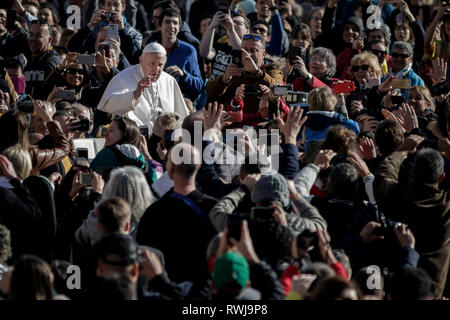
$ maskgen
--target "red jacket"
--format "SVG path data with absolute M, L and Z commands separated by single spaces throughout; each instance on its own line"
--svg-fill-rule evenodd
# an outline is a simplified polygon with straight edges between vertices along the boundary
M 350 73 L 348 73 L 347 68 L 351 65 L 351 61 L 354 56 L 362 52 L 360 51 L 362 50 L 352 50 L 352 48 L 346 48 L 336 59 L 337 71 L 337 75 L 339 75 L 342 80 L 352 80 L 354 76 Z

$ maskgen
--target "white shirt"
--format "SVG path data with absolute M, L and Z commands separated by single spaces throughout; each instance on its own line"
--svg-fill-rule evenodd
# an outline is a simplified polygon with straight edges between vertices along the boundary
M 113 78 L 108 85 L 98 105 L 99 110 L 110 113 L 114 115 L 126 115 L 139 126 L 148 126 L 151 133 L 156 119 L 161 113 L 172 112 L 178 113 L 181 119 L 187 116 L 189 112 L 186 106 L 180 89 L 175 79 L 171 76 L 163 71 L 157 81 L 149 86 L 137 100 L 134 99 L 134 93 L 138 83 L 144 76 L 142 68 L 139 63 L 122 71 Z

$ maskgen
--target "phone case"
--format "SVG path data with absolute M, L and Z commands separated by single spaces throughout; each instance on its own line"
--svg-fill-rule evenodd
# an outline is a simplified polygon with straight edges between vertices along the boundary
M 393 79 L 392 82 L 392 87 L 396 89 L 410 89 L 411 87 L 411 79 Z
M 335 83 L 333 86 L 334 93 L 338 94 L 341 93 L 347 93 L 355 91 L 355 87 L 353 81 L 349 81 L 351 82 Z

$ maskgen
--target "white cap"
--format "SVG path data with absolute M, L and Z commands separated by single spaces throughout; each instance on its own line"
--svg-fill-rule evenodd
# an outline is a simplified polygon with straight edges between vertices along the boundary
M 158 43 L 157 42 L 154 42 L 147 44 L 144 49 L 142 54 L 144 55 L 146 53 L 152 53 L 161 54 L 165 56 L 166 56 L 166 51 L 164 47 Z

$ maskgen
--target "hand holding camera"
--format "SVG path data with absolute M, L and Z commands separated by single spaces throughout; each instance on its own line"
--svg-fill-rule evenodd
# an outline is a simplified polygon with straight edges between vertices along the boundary
M 99 9 L 93 14 L 89 23 L 88 22 L 88 27 L 92 29 L 92 28 L 103 20 L 105 20 L 106 11 L 102 9 Z
M 227 83 L 231 82 L 233 76 L 240 76 L 242 73 L 242 68 L 241 68 L 236 65 L 232 63 L 229 63 L 225 72 L 222 76 L 222 81 L 225 83 Z

